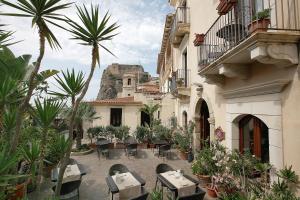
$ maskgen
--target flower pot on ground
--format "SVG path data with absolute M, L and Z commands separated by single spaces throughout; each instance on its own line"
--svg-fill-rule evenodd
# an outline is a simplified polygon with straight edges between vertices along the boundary
M 202 187 L 204 187 L 211 183 L 211 176 L 207 175 L 196 174 L 197 177 L 199 181 L 199 185 Z
M 186 152 L 179 150 L 178 152 L 178 156 L 181 158 L 179 159 L 186 160 L 188 159 L 188 152 Z
M 188 158 L 187 159 L 190 164 L 194 159 L 194 155 L 191 149 L 188 153 Z
M 139 149 L 147 149 L 148 145 L 148 143 L 146 142 L 142 142 L 144 143 L 139 143 L 138 146 Z
M 114 146 L 115 149 L 124 149 L 125 148 L 125 144 L 122 142 L 116 142 Z
M 95 143 L 92 143 L 88 145 L 90 148 L 95 150 L 97 147 Z
M 25 197 L 26 191 L 26 184 L 28 183 L 24 182 L 19 184 L 18 184 L 14 187 L 10 193 L 9 198 L 7 199 L 12 200 L 16 200 L 23 199 Z
M 207 191 L 207 193 L 210 197 L 215 198 L 219 197 L 217 195 L 217 193 L 215 187 L 210 184 L 209 183 L 206 187 Z

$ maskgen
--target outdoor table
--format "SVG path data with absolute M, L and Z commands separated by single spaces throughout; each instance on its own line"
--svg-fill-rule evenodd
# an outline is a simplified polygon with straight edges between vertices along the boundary
M 69 167 L 71 166 L 71 171 L 73 168 L 73 171 L 75 172 L 71 173 L 66 169 L 64 176 L 64 182 L 67 182 L 75 179 L 79 179 L 82 177 L 80 176 L 86 175 L 86 172 L 84 168 L 81 164 L 77 164 L 73 165 L 68 165 L 67 167 Z M 58 179 L 59 168 L 53 168 L 51 172 L 51 180 L 52 182 L 56 182 Z M 76 170 L 74 166 L 75 166 L 79 167 L 77 169 L 79 170 Z M 68 176 L 70 177 L 72 178 L 68 178 Z M 72 176 L 74 177 L 71 177 Z
M 153 141 L 153 143 L 154 144 L 156 149 L 158 149 L 160 146 L 169 144 L 168 141 L 164 140 L 157 140 Z M 161 152 L 158 152 L 158 156 L 159 154 Z M 154 153 L 154 148 L 153 151 Z
M 96 142 L 97 147 L 98 146 L 107 145 L 111 143 L 110 141 L 105 139 L 106 140 L 101 140 Z
M 176 173 L 176 171 L 170 171 L 156 175 L 158 176 L 158 180 L 170 190 L 173 194 L 174 199 L 175 199 L 179 196 L 188 195 L 185 193 L 188 193 L 193 194 L 196 190 L 197 185 L 198 187 L 199 182 L 191 177 L 187 175 L 183 174 L 183 176 L 184 178 L 181 177 L 177 178 L 185 181 L 179 181 L 176 183 L 177 182 L 173 180 L 176 178 L 170 178 L 170 176 L 174 176 L 176 175 L 171 175 L 172 173 Z M 185 184 L 180 184 L 183 183 Z M 168 174 L 169 172 L 169 176 Z
M 107 177 L 106 178 L 106 182 L 112 195 L 112 200 L 113 200 L 114 194 L 119 193 L 120 191 L 115 181 L 113 176 L 109 176 Z M 130 172 L 129 172 L 139 183 L 140 188 L 146 184 L 145 180 L 140 177 L 136 172 L 132 171 Z

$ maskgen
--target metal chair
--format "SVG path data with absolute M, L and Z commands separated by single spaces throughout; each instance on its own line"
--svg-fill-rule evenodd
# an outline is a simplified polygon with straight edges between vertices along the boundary
M 126 147 L 126 153 L 128 157 L 131 155 L 132 155 L 136 156 L 137 154 L 137 148 L 138 144 L 134 143 L 136 144 L 128 144 Z
M 164 163 L 157 165 L 156 170 L 156 175 L 167 172 L 168 171 L 174 171 L 174 169 L 170 166 L 166 164 L 162 164 Z M 155 189 L 156 189 L 158 181 L 158 175 L 156 178 Z M 163 185 L 162 183 L 162 187 L 166 187 Z
M 145 187 L 142 187 L 141 194 L 140 196 L 129 199 L 132 200 L 147 200 L 147 198 L 149 194 L 144 188 Z
M 166 155 L 167 158 L 168 154 L 170 158 L 170 155 L 171 145 L 169 144 L 165 145 L 163 145 L 158 148 L 158 158 L 161 154 L 162 156 Z
M 197 186 L 195 193 L 191 195 L 180 197 L 179 196 L 178 200 L 203 200 L 206 192 L 201 189 L 198 187 Z
M 109 144 L 103 144 L 105 145 L 101 145 L 97 146 L 98 159 L 99 157 L 99 160 L 101 155 L 100 154 L 104 155 L 106 158 L 106 160 L 109 156 Z
M 79 200 L 79 188 L 81 183 L 81 179 L 79 180 L 63 183 L 61 188 L 60 195 L 59 199 L 64 200 Z M 55 193 L 56 188 L 56 185 L 52 187 L 52 189 Z
M 115 164 L 111 166 L 109 170 L 109 176 L 112 176 L 116 174 L 116 172 L 123 173 L 129 172 L 128 168 L 124 165 L 120 164 Z

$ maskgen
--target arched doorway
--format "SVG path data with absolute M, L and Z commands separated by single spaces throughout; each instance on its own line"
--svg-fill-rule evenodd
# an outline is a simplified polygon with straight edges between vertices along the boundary
M 250 151 L 252 154 L 261 159 L 262 162 L 269 162 L 269 130 L 265 123 L 258 118 L 252 115 L 248 115 L 244 117 L 239 121 L 239 133 L 240 137 L 239 142 L 239 146 L 240 152 Z
M 143 111 L 141 111 L 141 126 L 146 126 L 146 124 L 150 125 L 150 116 L 146 113 Z
M 185 110 L 182 115 L 182 123 L 183 127 L 187 127 L 188 123 L 188 120 L 187 113 Z
M 205 141 L 206 142 L 210 143 L 210 124 L 208 120 L 210 116 L 208 107 L 207 103 L 203 100 L 201 104 L 200 115 L 200 137 L 202 142 L 201 143 L 201 149 L 203 146 Z

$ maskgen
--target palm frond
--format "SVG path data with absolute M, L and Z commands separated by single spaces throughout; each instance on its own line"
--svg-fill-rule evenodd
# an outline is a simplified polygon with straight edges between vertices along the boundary
M 61 48 L 61 47 L 57 39 L 47 24 L 51 24 L 58 27 L 64 28 L 56 22 L 61 21 L 66 21 L 62 14 L 58 13 L 63 11 L 64 9 L 69 8 L 72 3 L 62 3 L 61 4 L 62 0 L 18 0 L 14 3 L 7 0 L 1 0 L 1 4 L 8 6 L 18 11 L 15 13 L 0 13 L 0 15 L 20 17 L 25 17 L 32 18 L 32 26 L 38 26 L 39 29 L 46 38 L 51 48 Z
M 80 20 L 80 24 L 68 18 L 68 23 L 71 27 L 69 31 L 71 32 L 73 36 L 71 39 L 77 40 L 81 41 L 80 44 L 85 45 L 96 46 L 100 46 L 106 51 L 113 55 L 115 55 L 111 51 L 102 44 L 102 42 L 111 40 L 115 36 L 119 33 L 114 33 L 119 27 L 117 23 L 109 24 L 110 16 L 107 11 L 103 18 L 100 17 L 99 10 L 99 6 L 95 6 L 91 5 L 91 9 L 88 11 L 85 5 L 81 6 L 83 7 L 76 6 L 77 10 L 77 14 Z M 97 61 L 99 64 L 99 53 L 98 55 Z

